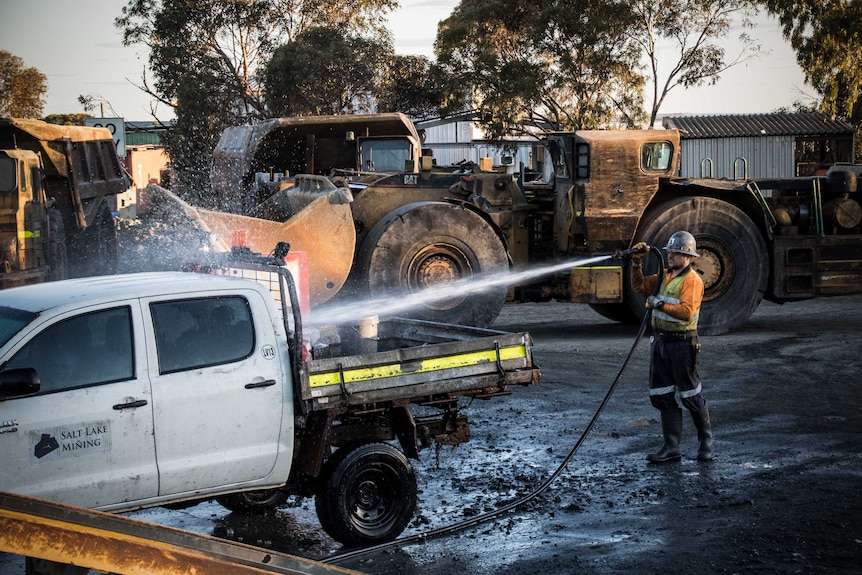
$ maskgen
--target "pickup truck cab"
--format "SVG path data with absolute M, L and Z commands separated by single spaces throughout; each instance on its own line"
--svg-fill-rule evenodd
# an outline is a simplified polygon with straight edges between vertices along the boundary
M 4 464 L 0 473 L 1 489 L 107 511 L 116 511 L 251 488 L 273 487 L 283 484 L 289 472 L 293 448 L 293 397 L 284 331 L 268 291 L 254 282 L 199 274 L 169 272 L 79 279 L 6 290 L 0 296 L 0 397 L 0 450 Z
M 327 347 L 321 358 L 303 357 L 302 323 L 292 277 L 283 266 L 251 264 L 203 273 L 161 272 L 85 278 L 0 290 L 0 490 L 111 512 L 158 505 L 183 505 L 213 498 L 233 511 L 260 511 L 280 505 L 290 495 L 313 496 L 320 523 L 333 538 L 349 546 L 396 538 L 414 515 L 417 499 L 416 477 L 409 460 L 432 441 L 452 445 L 470 440 L 467 418 L 459 413 L 459 395 L 484 399 L 509 394 L 508 384 L 538 384 L 538 369 L 532 365 L 530 336 L 395 318 L 380 324 L 379 337 L 357 354 L 343 354 L 340 346 Z M 413 417 L 412 405 L 423 406 L 421 417 Z

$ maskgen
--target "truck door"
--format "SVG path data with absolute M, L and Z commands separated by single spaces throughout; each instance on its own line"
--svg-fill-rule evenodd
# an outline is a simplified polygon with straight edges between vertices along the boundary
M 234 290 L 229 293 L 210 293 L 194 298 L 148 300 L 146 308 L 152 319 L 153 337 L 150 343 L 152 360 L 155 435 L 160 481 L 159 496 L 194 493 L 226 485 L 240 485 L 267 477 L 273 469 L 278 452 L 281 429 L 284 381 L 274 332 L 268 310 L 260 293 L 253 290 Z
M 29 367 L 36 369 L 41 382 L 40 392 L 32 396 L 8 398 L 0 403 L 0 489 L 91 508 L 111 509 L 124 502 L 141 500 L 156 496 L 158 483 L 153 436 L 152 402 L 148 378 L 140 358 L 146 357 L 140 329 L 141 319 L 140 309 L 136 300 L 128 305 L 68 313 L 42 324 L 18 346 L 11 349 L 2 369 Z

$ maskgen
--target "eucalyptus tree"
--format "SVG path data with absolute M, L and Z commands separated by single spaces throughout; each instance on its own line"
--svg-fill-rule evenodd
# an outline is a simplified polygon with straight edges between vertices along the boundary
M 770 13 L 777 16 L 782 27 L 785 38 L 789 39 L 807 81 L 818 93 L 821 99 L 820 106 L 822 111 L 850 121 L 856 129 L 857 156 L 862 156 L 862 72 L 859 67 L 862 62 L 862 0 L 768 0 L 763 3 Z
M 756 0 L 552 0 L 538 4 L 524 0 L 462 0 L 451 16 L 439 25 L 435 48 L 439 64 L 449 75 L 445 104 L 446 111 L 471 110 L 494 139 L 511 133 L 520 122 L 548 129 L 572 129 L 652 126 L 668 92 L 678 87 L 687 88 L 717 81 L 722 72 L 762 53 L 749 35 L 741 34 L 739 53 L 728 57 L 722 43 L 735 26 L 750 27 L 756 11 Z M 649 106 L 644 106 L 644 91 L 651 91 Z
M 646 63 L 649 93 L 649 126 L 654 125 L 661 106 L 670 91 L 679 87 L 685 89 L 717 82 L 723 72 L 762 54 L 760 47 L 745 30 L 753 28 L 753 18 L 757 12 L 757 0 L 630 0 L 629 5 L 635 16 L 637 24 L 629 29 L 630 36 L 642 49 Z M 738 51 L 728 58 L 723 42 L 735 25 L 744 30 L 738 37 Z
M 23 59 L 7 51 L 0 51 L 0 117 L 38 118 L 42 115 L 45 103 L 44 98 L 48 88 L 46 76 L 35 67 L 27 67 Z
M 277 116 L 367 113 L 375 111 L 375 93 L 379 82 L 378 71 L 387 65 L 388 59 L 395 55 L 391 43 L 343 34 L 339 29 L 328 27 L 317 27 L 305 31 L 294 40 L 276 49 L 266 69 L 264 83 L 269 111 Z
M 437 63 L 447 76 L 443 104 L 445 112 L 471 111 L 492 140 L 500 140 L 507 135 L 523 132 L 522 126 L 535 126 L 545 129 L 597 128 L 612 125 L 635 125 L 641 118 L 641 92 L 644 81 L 638 72 L 639 58 L 637 47 L 626 32 L 634 23 L 625 1 L 555 0 L 539 3 L 517 0 L 463 0 L 449 17 L 440 23 L 435 44 Z

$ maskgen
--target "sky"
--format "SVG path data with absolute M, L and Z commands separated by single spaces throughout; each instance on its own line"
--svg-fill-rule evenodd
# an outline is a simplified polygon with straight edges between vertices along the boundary
M 86 95 L 104 103 L 104 110 L 97 108 L 92 115 L 124 118 L 131 121 L 152 121 L 150 98 L 139 89 L 148 54 L 143 46 L 123 47 L 120 32 L 112 23 L 128 0 L 0 0 L 0 48 L 22 58 L 27 67 L 35 67 L 48 77 L 45 114 L 79 113 L 84 111 L 77 99 L 79 95 Z M 806 85 L 789 44 L 783 40 L 777 21 L 764 16 L 759 18 L 757 28 L 750 32 L 770 53 L 725 72 L 717 84 L 684 91 L 678 88 L 671 92 L 661 109 L 661 114 L 725 114 L 768 113 L 782 107 L 790 108 L 795 101 L 815 93 Z M 393 33 L 396 52 L 403 54 L 421 54 L 433 59 L 433 45 L 438 22 L 449 16 L 459 0 L 400 0 L 400 9 L 389 15 L 389 26 Z M 737 54 L 740 45 L 735 41 L 741 30 L 735 30 L 728 36 L 725 47 L 729 56 Z M 162 105 L 156 109 L 162 119 L 171 117 L 170 110 Z

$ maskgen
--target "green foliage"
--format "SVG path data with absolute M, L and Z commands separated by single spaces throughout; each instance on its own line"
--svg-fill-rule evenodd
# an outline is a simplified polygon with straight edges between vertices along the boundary
M 479 112 L 479 120 L 490 139 L 498 141 L 505 136 L 519 131 L 519 126 L 531 123 L 551 130 L 605 127 L 616 124 L 632 125 L 641 118 L 640 97 L 643 81 L 637 72 L 639 55 L 625 31 L 633 22 L 624 2 L 589 0 L 555 0 L 539 3 L 516 0 L 463 0 L 451 15 L 439 25 L 435 47 L 438 63 L 446 79 L 443 103 L 446 113 L 471 110 Z
M 265 87 L 267 110 L 272 116 L 344 114 L 382 112 L 402 112 L 415 118 L 428 117 L 437 113 L 439 98 L 430 61 L 425 57 L 396 55 L 390 42 L 374 40 L 344 33 L 337 28 L 319 27 L 304 31 L 295 40 L 277 48 L 266 70 Z
M 269 114 L 277 116 L 343 114 L 366 113 L 373 111 L 375 90 L 378 83 L 378 72 L 394 54 L 391 44 L 343 34 L 338 28 L 316 27 L 303 32 L 295 40 L 280 47 L 276 50 L 266 70 L 265 82 Z
M 49 123 L 61 125 L 76 126 L 84 125 L 84 119 L 92 116 L 87 113 L 74 113 L 72 114 L 51 114 L 46 116 L 44 120 Z
M 832 1 L 816 0 L 791 1 L 787 0 L 770 0 L 763 2 L 771 14 L 778 16 L 785 36 L 790 42 L 797 55 L 797 60 L 805 74 L 807 82 L 815 88 L 822 99 L 821 111 L 849 120 L 857 131 L 857 156 L 862 155 L 862 76 L 859 69 L 862 62 L 862 0 Z
M 46 76 L 37 69 L 32 67 L 26 67 L 23 59 L 7 51 L 0 51 L 0 117 L 38 118 L 42 115 L 45 103 L 44 97 L 48 89 Z
M 438 115 L 441 103 L 440 70 L 425 56 L 406 55 L 392 55 L 385 66 L 382 77 L 376 90 L 377 112 L 401 112 L 415 119 L 425 119 Z
M 652 125 L 668 92 L 677 87 L 688 88 L 717 81 L 723 71 L 761 53 L 748 35 L 741 35 L 743 49 L 729 60 L 720 44 L 734 23 L 750 26 L 757 0 L 552 0 L 538 4 L 524 0 L 462 0 L 451 16 L 440 24 L 435 48 L 439 64 L 448 75 L 443 109 L 450 113 L 472 110 L 478 113 L 488 134 L 495 140 L 516 130 L 516 125 L 525 121 L 545 129 L 578 129 L 639 126 L 644 122 L 643 89 L 648 83 L 652 88 L 652 101 L 646 112 Z M 675 49 L 675 56 L 667 57 L 667 45 Z

